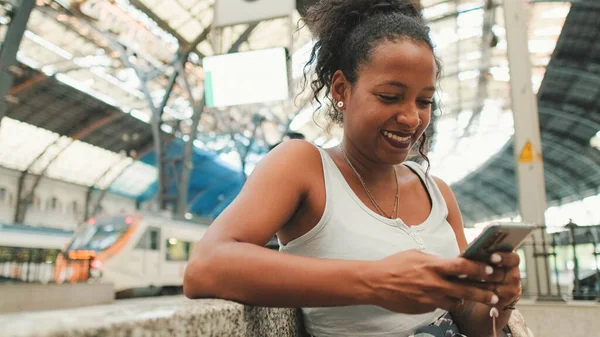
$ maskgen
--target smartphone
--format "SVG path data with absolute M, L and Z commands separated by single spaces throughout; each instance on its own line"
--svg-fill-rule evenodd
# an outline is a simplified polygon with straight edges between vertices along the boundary
M 495 252 L 510 252 L 515 251 L 532 232 L 535 228 L 534 226 L 518 223 L 493 223 L 485 228 L 479 236 L 474 240 L 471 243 L 460 256 L 474 261 L 489 262 L 491 254 Z

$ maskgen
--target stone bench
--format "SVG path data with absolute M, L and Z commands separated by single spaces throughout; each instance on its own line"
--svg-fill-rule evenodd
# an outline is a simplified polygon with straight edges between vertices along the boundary
M 0 315 L 0 336 L 5 337 L 112 337 L 137 336 L 168 337 L 215 337 L 219 336 L 244 337 L 300 337 L 302 329 L 300 320 L 296 310 L 288 309 L 251 307 L 229 301 L 208 299 L 204 300 L 190 300 L 180 296 L 118 301 L 114 304 L 75 309 L 16 314 Z
M 212 299 L 198 300 L 190 300 L 181 296 L 123 300 L 112 304 L 73 309 L 0 315 L 0 337 L 178 337 L 299 337 L 303 335 L 302 323 L 297 310 L 289 309 L 253 307 L 228 301 Z M 524 300 L 519 304 L 519 309 L 525 317 L 529 326 L 536 337 L 557 336 L 584 337 L 597 336 L 600 329 L 600 304 L 595 302 L 536 302 Z

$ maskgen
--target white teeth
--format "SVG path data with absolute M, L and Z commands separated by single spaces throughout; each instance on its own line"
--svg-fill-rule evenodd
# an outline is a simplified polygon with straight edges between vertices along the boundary
M 410 136 L 404 137 L 400 137 L 391 133 L 387 131 L 383 131 L 383 135 L 388 138 L 393 139 L 400 142 L 405 142 L 410 141 L 411 137 Z

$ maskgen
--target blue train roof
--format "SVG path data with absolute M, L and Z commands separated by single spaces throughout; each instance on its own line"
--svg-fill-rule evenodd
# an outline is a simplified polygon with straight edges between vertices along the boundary
M 193 158 L 193 164 L 188 191 L 189 210 L 196 215 L 213 218 L 222 212 L 238 194 L 243 185 L 243 179 L 241 171 L 233 169 L 223 162 L 213 153 L 194 147 Z M 185 143 L 180 139 L 174 139 L 166 150 L 166 158 L 182 158 Z M 156 195 L 159 184 L 155 181 L 141 194 L 136 199 L 141 202 L 152 199 Z M 182 165 L 180 162 L 173 167 L 167 167 L 165 174 L 171 177 L 180 177 Z M 153 151 L 140 158 L 140 161 L 156 167 L 156 157 Z M 169 182 L 167 194 L 172 195 L 177 195 L 177 188 L 175 180 Z

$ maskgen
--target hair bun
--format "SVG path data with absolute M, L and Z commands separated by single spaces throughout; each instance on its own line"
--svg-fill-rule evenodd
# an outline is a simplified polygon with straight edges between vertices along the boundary
M 338 26 L 339 32 L 350 30 L 358 26 L 361 22 L 379 14 L 395 13 L 404 15 L 422 20 L 421 12 L 422 8 L 418 0 L 321 0 L 308 9 L 306 17 L 304 20 L 314 35 L 321 39 L 326 39 L 331 36 L 332 32 L 327 30 L 328 23 L 335 22 L 341 22 Z

